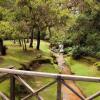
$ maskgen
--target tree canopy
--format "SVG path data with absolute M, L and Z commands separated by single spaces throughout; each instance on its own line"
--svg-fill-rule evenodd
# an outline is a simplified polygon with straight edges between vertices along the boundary
M 33 38 L 37 39 L 37 47 L 36 47 L 39 51 L 40 44 L 40 40 L 43 39 L 48 39 L 48 41 L 52 44 L 56 45 L 60 42 L 64 44 L 65 48 L 65 49 L 70 48 L 72 48 L 72 55 L 74 52 L 74 48 L 76 51 L 80 50 L 80 52 L 84 55 L 100 56 L 100 35 L 99 37 L 100 32 L 100 1 L 98 0 L 49 0 L 0 0 L 0 38 L 6 39 L 10 39 L 19 40 L 19 42 L 20 46 L 24 44 L 24 48 L 26 48 L 26 43 L 30 41 L 29 47 L 33 47 Z

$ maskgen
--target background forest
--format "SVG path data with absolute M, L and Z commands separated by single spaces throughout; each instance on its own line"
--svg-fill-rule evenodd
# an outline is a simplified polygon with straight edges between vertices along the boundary
M 53 46 L 57 47 L 59 43 L 64 43 L 65 53 L 70 53 L 75 58 L 79 58 L 82 56 L 90 56 L 98 58 L 100 58 L 100 5 L 99 0 L 69 0 L 20 0 L 0 0 L 0 37 L 4 40 L 13 40 L 14 42 L 18 41 L 19 45 L 23 47 L 23 50 L 27 50 L 26 43 L 30 41 L 29 48 L 33 47 L 33 39 L 37 39 L 37 44 L 36 48 L 39 50 L 40 43 L 40 39 L 46 40 L 50 42 L 51 43 L 51 47 Z

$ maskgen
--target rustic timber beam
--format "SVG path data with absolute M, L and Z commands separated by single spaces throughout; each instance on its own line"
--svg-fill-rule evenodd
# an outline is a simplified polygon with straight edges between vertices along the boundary
M 33 97 L 35 94 L 35 90 L 32 89 L 30 85 L 29 86 L 27 82 L 26 82 L 20 77 L 16 75 L 13 76 L 20 82 L 31 92 L 32 92 L 33 95 L 34 93 Z M 38 95 L 37 97 L 41 99 L 42 97 Z M 26 100 L 25 98 L 24 100 Z M 21 100 L 22 100 L 22 99 L 21 98 Z M 43 100 L 43 99 L 42 98 L 42 100 Z
M 62 80 L 63 85 L 65 86 L 76 95 L 82 100 L 85 100 L 85 97 L 81 95 L 76 91 L 67 84 L 66 84 L 64 80 Z
M 0 78 L 4 77 L 5 76 L 9 74 L 7 73 L 0 73 Z M 13 69 L 15 67 L 12 66 L 10 66 L 5 69 Z
M 31 93 L 22 99 L 21 100 L 25 100 L 34 95 L 34 94 L 38 94 L 40 92 L 47 88 L 56 83 L 56 80 L 54 80 L 54 81 L 49 83 L 45 85 L 39 89 L 37 91 L 36 89 L 33 95 L 33 93 Z M 24 98 L 25 98 L 26 99 L 24 99 Z
M 62 98 L 61 93 L 62 95 L 61 90 L 61 84 L 62 84 L 61 80 L 61 76 L 58 76 L 57 79 L 57 100 L 62 100 Z
M 100 91 L 96 93 L 85 99 L 86 100 L 92 100 L 99 96 L 100 96 Z
M 0 92 L 0 98 L 1 96 L 3 100 L 10 100 L 4 93 Z
M 13 76 L 26 87 L 30 92 L 34 93 L 35 91 L 27 84 L 29 83 L 27 83 L 20 77 L 16 75 Z
M 15 100 L 15 80 L 14 75 L 10 75 L 10 100 Z
M 100 82 L 100 77 L 92 77 L 82 76 L 72 75 L 58 74 L 48 73 L 42 72 L 28 71 L 20 70 L 10 69 L 0 68 L 0 72 L 5 73 L 13 74 L 20 75 L 33 76 L 44 77 L 53 78 L 57 78 L 59 75 L 62 79 L 67 80 L 81 81 L 92 82 Z

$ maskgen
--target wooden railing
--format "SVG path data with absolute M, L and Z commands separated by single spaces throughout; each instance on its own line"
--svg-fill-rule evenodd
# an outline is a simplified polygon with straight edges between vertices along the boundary
M 7 74 L 8 75 L 9 73 L 10 77 L 10 97 L 8 98 L 4 93 L 0 92 L 0 98 L 1 96 L 3 100 L 15 100 L 15 80 L 17 80 L 23 84 L 30 92 L 31 93 L 27 95 L 23 98 L 20 100 L 27 100 L 33 96 L 36 96 L 37 100 L 44 100 L 43 97 L 40 96 L 39 93 L 52 85 L 56 83 L 57 83 L 57 100 L 62 100 L 61 91 L 61 86 L 62 84 L 68 88 L 70 90 L 76 95 L 81 99 L 79 100 L 92 100 L 97 97 L 100 96 L 100 91 L 99 91 L 96 93 L 87 98 L 81 95 L 67 84 L 66 84 L 65 80 L 79 81 L 90 82 L 95 82 L 100 83 L 100 77 L 91 77 L 81 76 L 71 75 L 59 74 L 47 73 L 43 72 L 27 71 L 22 70 L 10 69 L 0 68 L 0 73 L 4 74 L 5 75 Z M 35 90 L 26 82 L 25 81 L 21 76 L 25 76 L 42 77 L 53 78 L 54 80 L 54 81 L 47 84 L 37 90 Z

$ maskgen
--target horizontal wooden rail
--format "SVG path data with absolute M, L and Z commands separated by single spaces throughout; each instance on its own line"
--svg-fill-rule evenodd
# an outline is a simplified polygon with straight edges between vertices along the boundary
M 5 76 L 9 74 L 7 73 L 0 73 L 0 78 L 4 77 Z M 5 69 L 13 69 L 13 66 L 10 66 Z
M 72 75 L 58 74 L 48 73 L 42 72 L 28 71 L 20 70 L 10 69 L 0 68 L 0 72 L 5 73 L 12 74 L 21 75 L 32 76 L 45 77 L 52 78 L 56 78 L 60 76 L 62 79 L 67 80 L 80 81 L 93 82 L 100 82 L 100 77 L 92 77 L 82 76 Z

